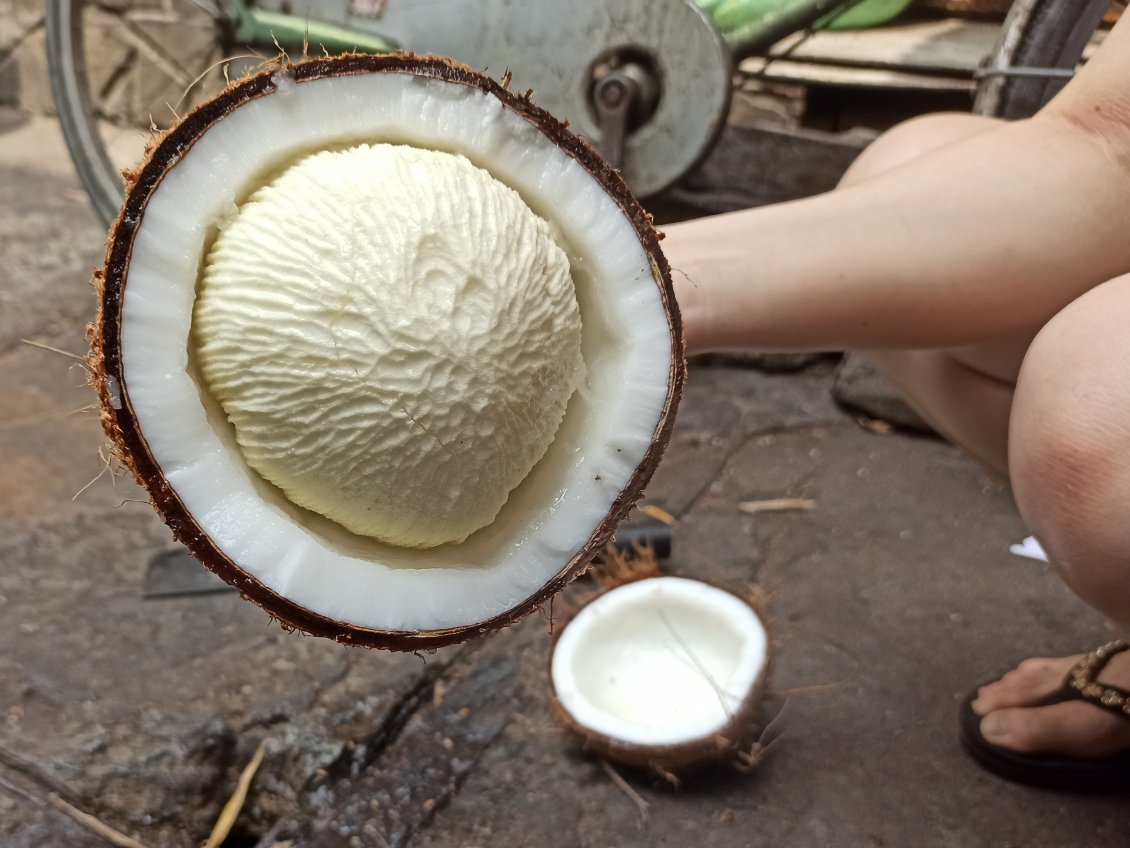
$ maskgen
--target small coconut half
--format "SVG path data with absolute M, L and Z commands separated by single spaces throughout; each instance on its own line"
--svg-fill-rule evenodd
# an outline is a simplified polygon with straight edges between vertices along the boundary
M 711 761 L 740 758 L 741 745 L 749 743 L 750 725 L 766 684 L 770 663 L 770 645 L 766 625 L 750 601 L 726 590 L 698 580 L 671 576 L 650 576 L 610 588 L 579 609 L 560 632 L 552 647 L 549 673 L 555 714 L 583 745 L 615 761 L 652 769 L 667 776 L 687 767 Z
M 142 167 L 127 176 L 127 195 L 96 279 L 101 309 L 91 329 L 93 373 L 107 431 L 162 517 L 199 560 L 286 626 L 360 645 L 413 650 L 455 642 L 505 626 L 538 606 L 586 567 L 639 496 L 668 440 L 685 373 L 680 321 L 667 266 L 650 218 L 598 153 L 543 110 L 479 73 L 442 59 L 402 55 L 323 58 L 272 67 L 229 88 L 191 113 L 152 146 Z

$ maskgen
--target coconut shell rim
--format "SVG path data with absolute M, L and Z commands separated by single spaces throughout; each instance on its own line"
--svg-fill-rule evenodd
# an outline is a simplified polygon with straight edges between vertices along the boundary
M 666 776 L 683 769 L 732 759 L 748 736 L 747 730 L 757 709 L 765 699 L 773 666 L 773 642 L 771 620 L 761 602 L 750 592 L 742 592 L 722 582 L 683 575 L 656 573 L 634 574 L 615 584 L 588 596 L 559 622 L 555 622 L 552 640 L 547 654 L 546 669 L 552 715 L 584 749 L 629 766 L 650 769 Z M 760 672 L 743 700 L 727 721 L 714 732 L 681 742 L 649 745 L 629 742 L 597 731 L 579 722 L 564 706 L 558 697 L 552 671 L 557 644 L 561 637 L 580 611 L 603 596 L 631 584 L 656 579 L 667 579 L 672 577 L 699 582 L 734 596 L 747 605 L 759 620 L 767 635 L 766 657 Z
M 117 456 L 149 494 L 150 504 L 196 559 L 285 627 L 347 644 L 393 650 L 413 651 L 450 645 L 509 626 L 540 607 L 584 571 L 606 545 L 650 479 L 670 438 L 686 378 L 682 322 L 667 262 L 659 247 L 660 234 L 619 173 L 591 146 L 530 99 L 530 91 L 521 96 L 483 74 L 445 58 L 407 54 L 348 54 L 276 63 L 233 85 L 193 110 L 148 148 L 139 168 L 126 173 L 126 199 L 109 233 L 104 266 L 93 274 L 98 301 L 97 320 L 89 327 L 91 379 L 100 401 L 102 426 L 114 445 Z M 162 180 L 200 136 L 234 110 L 277 89 L 273 76 L 282 71 L 296 84 L 318 79 L 373 73 L 397 73 L 420 76 L 479 89 L 534 126 L 585 169 L 596 180 L 629 220 L 650 262 L 668 322 L 671 356 L 667 395 L 646 453 L 585 544 L 542 588 L 502 614 L 457 627 L 411 631 L 368 628 L 315 613 L 267 587 L 224 554 L 197 523 L 166 480 L 137 423 L 121 368 L 121 311 L 134 238 L 149 201 Z

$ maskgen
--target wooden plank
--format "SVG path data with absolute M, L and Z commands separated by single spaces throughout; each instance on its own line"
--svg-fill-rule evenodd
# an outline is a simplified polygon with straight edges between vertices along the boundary
M 993 48 L 998 31 L 996 24 L 958 19 L 950 19 L 867 30 L 844 32 L 821 32 L 807 37 L 797 34 L 779 43 L 771 52 L 772 58 L 752 57 L 743 61 L 738 69 L 742 74 L 772 81 L 799 84 L 934 91 L 973 92 L 976 86 L 973 73 L 985 64 Z M 1082 55 L 1088 61 L 1102 44 L 1107 31 L 1099 29 Z
M 787 58 L 792 61 L 937 73 L 945 75 L 969 77 L 990 53 L 1000 31 L 995 23 L 957 19 L 941 19 L 858 31 L 823 31 L 810 35 L 799 33 L 782 40 L 771 51 L 771 55 Z M 756 60 L 746 60 L 740 67 L 744 72 L 747 64 Z
M 822 85 L 913 90 L 967 92 L 972 93 L 976 87 L 972 77 L 965 78 L 884 68 L 850 67 L 839 65 L 755 57 L 742 63 L 741 71 L 745 74 L 772 81 L 810 85 L 817 84 Z

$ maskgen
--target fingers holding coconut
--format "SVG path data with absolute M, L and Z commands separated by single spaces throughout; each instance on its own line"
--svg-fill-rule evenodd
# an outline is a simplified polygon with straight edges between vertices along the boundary
M 648 217 L 601 158 L 547 114 L 477 74 L 446 62 L 399 56 L 318 59 L 242 81 L 190 115 L 155 147 L 131 183 L 122 214 L 111 235 L 92 353 L 108 430 L 169 525 L 202 561 L 286 624 L 353 643 L 403 649 L 445 644 L 502 626 L 534 608 L 583 568 L 639 495 L 668 437 L 683 378 L 682 341 L 669 275 Z

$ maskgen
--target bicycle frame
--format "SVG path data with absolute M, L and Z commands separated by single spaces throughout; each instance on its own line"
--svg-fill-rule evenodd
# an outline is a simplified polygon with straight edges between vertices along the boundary
M 752 56 L 765 54 L 774 44 L 793 33 L 819 28 L 820 24 L 865 2 L 865 0 L 801 0 L 790 5 L 785 5 L 770 14 L 754 18 L 746 23 L 726 32 L 723 36 L 736 62 Z
M 438 2 L 425 0 L 307 0 L 303 14 L 284 11 L 294 5 L 286 0 L 264 0 L 251 7 L 246 0 L 222 0 L 235 23 L 234 40 L 238 43 L 296 51 L 315 44 L 331 52 L 355 51 L 379 53 L 401 49 L 451 54 L 432 44 L 454 45 L 458 34 L 467 30 L 467 21 L 459 15 L 437 14 Z M 766 52 L 772 45 L 792 33 L 816 27 L 822 22 L 861 4 L 864 0 L 797 0 L 765 14 L 750 14 L 748 19 L 722 35 L 736 61 Z M 491 6 L 513 6 L 516 14 L 521 3 L 477 3 L 474 15 L 493 20 Z M 561 8 L 541 18 L 543 30 L 552 31 L 554 17 L 567 26 L 568 9 Z M 641 13 L 647 12 L 641 2 Z
M 449 0 L 182 0 L 211 16 L 220 53 L 244 63 L 248 46 L 264 60 L 282 50 L 292 58 L 323 52 L 383 52 L 399 49 L 447 56 L 505 79 L 517 90 L 534 89 L 540 105 L 569 120 L 576 131 L 591 139 L 603 139 L 594 102 L 594 80 L 620 59 L 654 65 L 662 92 L 656 116 L 630 135 L 624 173 L 638 193 L 647 194 L 670 184 L 672 173 L 684 173 L 707 154 L 723 122 L 734 63 L 747 55 L 768 53 L 771 46 L 792 33 L 816 31 L 843 19 L 839 16 L 867 0 L 792 0 L 782 8 L 772 8 L 773 0 L 696 0 L 672 5 L 651 0 L 593 0 L 540 3 L 533 14 L 529 0 L 477 0 L 472 4 Z M 49 65 L 60 121 L 80 174 L 104 220 L 113 219 L 122 192 L 118 169 L 110 163 L 92 105 L 82 50 L 82 6 L 96 0 L 48 0 L 46 8 Z M 1043 0 L 1017 0 L 1018 7 Z
M 310 0 L 306 17 L 250 5 L 244 0 L 226 0 L 230 18 L 235 23 L 232 38 L 236 43 L 266 47 L 274 45 L 286 51 L 304 49 L 310 44 L 319 45 L 331 53 L 350 52 L 364 52 L 379 53 L 396 51 L 400 47 L 381 35 L 368 32 L 361 28 L 334 23 L 332 18 L 323 17 L 323 13 L 336 13 L 336 8 L 344 4 L 330 0 Z

